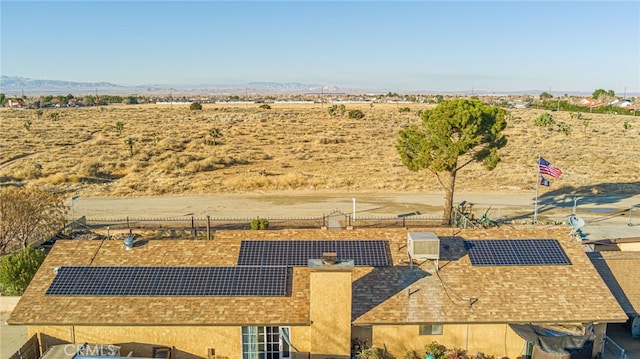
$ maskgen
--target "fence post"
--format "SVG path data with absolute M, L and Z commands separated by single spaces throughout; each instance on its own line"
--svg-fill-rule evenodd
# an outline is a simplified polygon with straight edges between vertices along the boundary
M 211 233 L 211 228 L 210 215 L 207 215 L 207 240 L 210 240 L 211 238 L 210 231 Z
M 191 216 L 191 228 L 192 236 L 195 240 L 196 234 L 196 232 L 194 222 L 194 218 L 195 217 Z
M 130 229 L 129 217 L 127 215 L 127 220 L 126 218 L 127 224 L 127 229 Z

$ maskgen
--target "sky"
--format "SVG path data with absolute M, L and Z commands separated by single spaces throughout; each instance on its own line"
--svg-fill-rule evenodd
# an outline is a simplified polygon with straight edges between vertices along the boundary
M 499 92 L 537 89 L 547 91 L 591 91 L 600 88 L 617 92 L 640 93 L 640 1 L 456 1 L 236 1 L 232 2 L 212 1 L 15 1 L 1 0 L 1 75 L 41 79 L 86 82 L 110 82 L 122 85 L 166 84 L 189 85 L 245 84 L 251 82 L 294 82 L 397 92 L 481 90 Z

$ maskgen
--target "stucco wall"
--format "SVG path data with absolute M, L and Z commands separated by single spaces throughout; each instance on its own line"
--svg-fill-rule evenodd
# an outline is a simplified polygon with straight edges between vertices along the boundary
M 467 350 L 468 354 L 475 354 L 479 352 L 497 357 L 504 356 L 511 358 L 515 358 L 523 354 L 525 341 L 509 328 L 507 324 L 476 324 L 472 325 L 460 324 L 444 324 L 442 335 L 419 335 L 419 325 L 391 326 L 373 326 L 373 346 L 382 348 L 386 346 L 390 353 L 400 358 L 407 350 L 415 350 L 423 354 L 425 345 L 435 341 L 449 348 L 455 347 Z
M 57 344 L 61 342 L 54 339 L 70 342 L 81 343 L 86 342 L 90 343 L 111 344 L 121 346 L 121 353 L 125 356 L 130 352 L 139 357 L 152 357 L 153 346 L 175 346 L 175 359 L 187 359 L 197 357 L 207 357 L 209 348 L 215 348 L 216 358 L 239 358 L 241 351 L 241 327 L 208 327 L 168 326 L 164 327 L 154 326 L 52 326 L 41 327 L 29 326 L 29 335 L 40 331 L 44 347 L 48 345 L 47 341 Z
M 318 269 L 311 272 L 310 280 L 311 300 L 310 306 L 311 330 L 310 334 L 312 359 L 330 358 L 349 358 L 351 346 L 351 332 L 352 274 L 351 270 L 343 271 Z
M 633 243 L 619 243 L 617 244 L 621 251 L 640 251 L 640 242 L 637 242 Z
M 121 346 L 121 352 L 125 357 L 129 352 L 133 352 L 134 356 L 151 357 L 153 346 L 175 346 L 175 359 L 189 359 L 195 357 L 207 357 L 209 348 L 215 348 L 216 358 L 241 358 L 241 327 L 203 327 L 171 326 L 165 327 L 143 326 L 95 326 L 28 326 L 29 336 L 40 333 L 44 351 L 49 346 L 66 343 L 81 343 L 85 342 L 103 344 L 112 344 Z M 304 327 L 292 326 L 290 330 L 290 338 L 294 346 L 301 352 L 311 352 L 310 327 Z

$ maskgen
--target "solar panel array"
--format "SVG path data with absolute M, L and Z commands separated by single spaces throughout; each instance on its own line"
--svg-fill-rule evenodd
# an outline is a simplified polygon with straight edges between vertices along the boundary
M 465 247 L 469 255 L 472 265 L 477 266 L 521 266 L 544 265 L 570 265 L 571 263 L 558 241 L 553 239 L 525 239 L 523 240 L 483 240 L 465 241 Z
M 277 267 L 132 267 L 100 266 L 71 266 L 59 268 L 57 275 L 45 294 L 51 296 L 286 296 L 288 267 Z
M 388 266 L 390 261 L 387 249 L 388 245 L 387 241 L 379 240 L 242 240 L 237 265 L 263 266 L 308 266 L 308 259 L 321 259 L 324 252 L 336 252 L 339 260 L 353 260 L 355 266 L 366 266 L 381 267 Z

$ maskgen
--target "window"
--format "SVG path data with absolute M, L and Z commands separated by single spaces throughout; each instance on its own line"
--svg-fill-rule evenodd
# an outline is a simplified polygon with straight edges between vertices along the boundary
M 419 335 L 442 335 L 443 333 L 443 325 L 441 324 L 430 324 L 426 325 L 420 325 L 419 330 Z
M 243 359 L 287 359 L 291 358 L 291 350 L 289 338 L 289 327 L 268 326 L 264 327 L 249 326 L 242 328 L 242 341 Z

